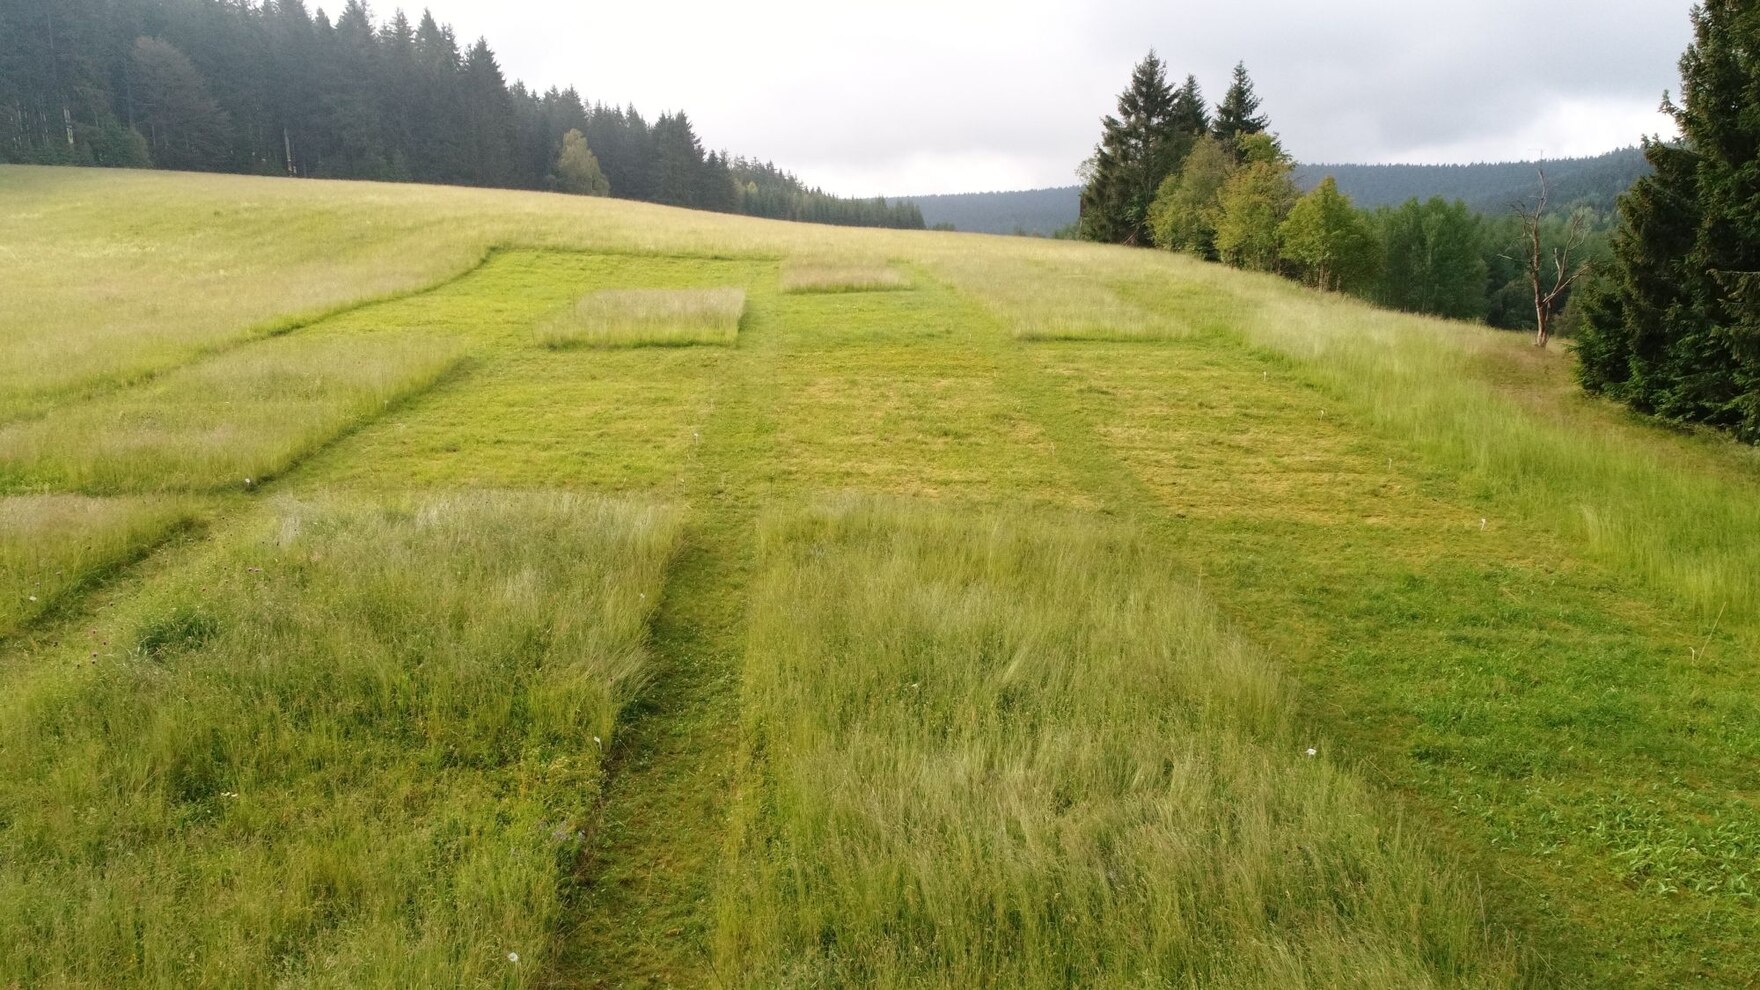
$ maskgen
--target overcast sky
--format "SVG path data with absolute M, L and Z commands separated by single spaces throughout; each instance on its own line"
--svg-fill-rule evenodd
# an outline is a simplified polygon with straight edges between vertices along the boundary
M 465 42 L 486 35 L 509 76 L 539 87 L 575 85 L 587 100 L 635 104 L 647 115 L 684 108 L 707 146 L 774 161 L 832 192 L 854 195 L 933 193 L 1071 185 L 1137 59 L 1154 46 L 1177 79 L 1194 72 L 1212 101 L 1222 96 L 1233 63 L 1246 61 L 1273 125 L 1293 154 L 1306 162 L 1461 162 L 1596 154 L 1671 128 L 1657 110 L 1663 91 L 1678 89 L 1677 60 L 1690 38 L 1689 0 L 1336 0 L 1324 3 L 1281 0 L 680 0 L 596 4 L 577 0 L 426 0 Z M 393 0 L 376 0 L 375 15 L 389 16 Z

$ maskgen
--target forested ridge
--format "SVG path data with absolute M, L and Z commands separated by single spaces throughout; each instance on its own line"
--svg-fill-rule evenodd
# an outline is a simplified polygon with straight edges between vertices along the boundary
M 648 119 L 635 109 L 587 102 L 573 88 L 540 92 L 506 79 L 486 38 L 465 45 L 427 12 L 413 21 L 400 10 L 379 21 L 364 0 L 347 0 L 333 18 L 296 0 L 0 0 L 0 163 L 95 165 L 473 185 L 599 194 L 772 218 L 869 226 L 922 227 L 921 214 L 913 204 L 830 196 L 772 164 L 705 150 L 684 110 Z

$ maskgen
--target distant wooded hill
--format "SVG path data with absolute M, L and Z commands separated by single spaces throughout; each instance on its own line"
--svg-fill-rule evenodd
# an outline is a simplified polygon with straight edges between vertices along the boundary
M 1395 206 L 1411 198 L 1462 200 L 1475 212 L 1492 213 L 1506 211 L 1512 202 L 1532 196 L 1537 187 L 1537 169 L 1544 168 L 1552 186 L 1553 200 L 1559 204 L 1582 203 L 1603 212 L 1611 210 L 1617 197 L 1650 170 L 1640 149 L 1632 147 L 1593 157 L 1532 162 L 1458 165 L 1304 165 L 1297 167 L 1296 180 L 1304 190 L 1314 187 L 1327 175 L 1335 176 L 1340 189 L 1361 207 Z M 1080 186 L 1032 190 L 906 197 L 918 205 L 928 226 L 950 225 L 959 230 L 1007 234 L 1016 233 L 1050 235 L 1077 221 Z

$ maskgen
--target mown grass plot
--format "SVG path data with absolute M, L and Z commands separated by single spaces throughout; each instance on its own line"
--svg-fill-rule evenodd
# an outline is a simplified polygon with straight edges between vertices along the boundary
M 179 987 L 524 987 L 544 961 L 550 933 L 620 708 L 645 676 L 645 633 L 677 535 L 676 514 L 662 507 L 537 494 L 454 496 L 396 507 L 287 503 L 74 643 L 15 670 L 0 697 L 0 824 L 0 985 Z
M 783 265 L 780 278 L 781 291 L 788 294 L 859 292 L 903 290 L 910 288 L 910 281 L 905 273 L 883 261 L 866 260 L 801 258 L 788 260 Z
M 12 632 L 54 606 L 64 596 L 148 548 L 180 526 L 193 521 L 189 505 L 165 499 L 99 498 L 59 494 L 0 497 L 0 636 Z
M 540 341 L 550 348 L 724 345 L 735 344 L 746 304 L 745 290 L 725 287 L 698 289 L 621 289 L 596 292 L 579 299 L 571 308 L 541 323 L 536 330 Z
M 196 490 L 249 486 L 286 469 L 302 456 L 397 399 L 428 386 L 459 359 L 461 349 L 450 340 L 415 334 L 317 336 L 300 334 L 257 343 L 178 370 L 146 384 L 59 410 L 49 417 L 0 429 L 0 475 L 16 486 L 54 486 L 101 492 Z
M 749 750 L 733 863 L 720 895 L 716 972 L 732 986 L 999 987 L 1231 986 L 1490 987 L 1512 983 L 1511 964 L 1489 939 L 1473 899 L 1454 877 L 1380 818 L 1370 793 L 1308 747 L 1287 716 L 1289 696 L 1273 669 L 1224 631 L 1198 594 L 1169 580 L 1134 532 L 1081 517 L 975 514 L 859 501 L 768 519 L 762 527 L 745 676 Z

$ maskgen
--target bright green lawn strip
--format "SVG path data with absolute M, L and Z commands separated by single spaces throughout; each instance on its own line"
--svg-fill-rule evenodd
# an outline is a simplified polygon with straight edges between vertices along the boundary
M 66 597 L 140 554 L 181 527 L 193 524 L 195 516 L 189 503 L 164 499 L 98 499 L 74 495 L 26 495 L 0 497 L 0 635 L 9 634 L 61 604 Z
M 194 491 L 253 486 L 285 470 L 301 457 L 400 398 L 429 386 L 458 361 L 461 349 L 453 340 L 410 334 L 390 333 L 364 336 L 302 334 L 265 341 L 171 372 L 150 382 L 58 411 L 55 416 L 0 429 L 0 474 L 15 488 L 61 487 L 93 492 Z
M 286 502 L 110 613 L 87 642 L 52 650 L 9 674 L 0 724 L 0 754 L 9 768 L 0 803 L 0 983 L 22 986 L 103 985 L 190 987 L 524 986 L 543 960 L 559 907 L 559 872 L 577 846 L 619 711 L 647 675 L 646 628 L 678 530 L 674 514 L 663 509 L 551 495 L 426 498 L 398 508 Z
M 744 681 L 755 778 L 742 795 L 740 843 L 722 899 L 717 971 L 730 986 L 1029 987 L 1170 985 L 1426 987 L 1507 985 L 1508 961 L 1486 943 L 1474 899 L 1415 846 L 1386 827 L 1370 795 L 1325 759 L 1306 756 L 1277 673 L 1220 627 L 1203 598 L 1171 580 L 1137 531 L 1078 517 L 960 511 L 857 500 L 764 521 Z

